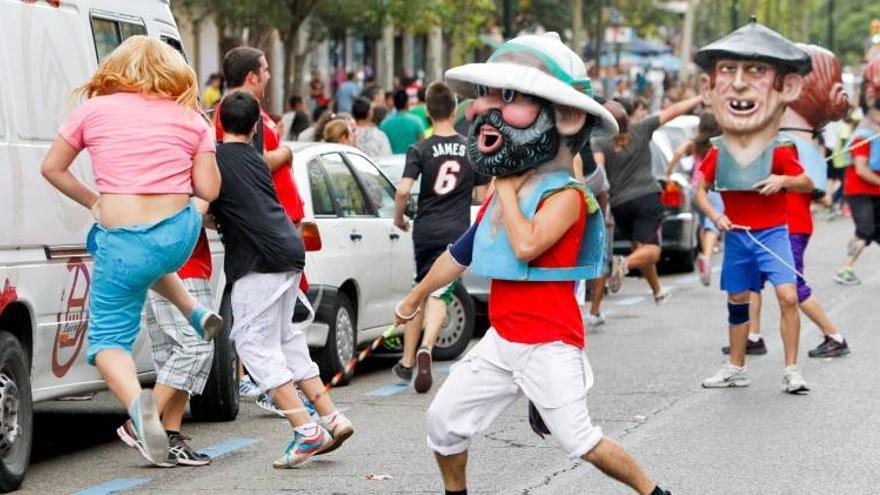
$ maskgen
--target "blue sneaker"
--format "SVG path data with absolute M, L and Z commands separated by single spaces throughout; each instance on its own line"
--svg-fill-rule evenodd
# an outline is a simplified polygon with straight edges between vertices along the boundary
M 240 398 L 249 401 L 256 401 L 261 394 L 259 387 L 256 384 L 247 374 L 240 381 L 239 392 Z
M 314 422 L 320 423 L 320 416 L 311 400 L 310 400 L 302 390 L 297 389 L 297 393 L 300 400 Z
M 284 455 L 273 463 L 273 467 L 277 469 L 292 469 L 308 460 L 312 456 L 317 454 L 332 444 L 333 440 L 330 434 L 322 427 L 316 425 L 314 434 L 308 436 L 300 433 L 294 429 L 294 439 L 287 445 Z
M 196 306 L 190 315 L 188 319 L 191 325 L 202 338 L 209 342 L 213 340 L 215 336 L 223 327 L 223 320 L 218 314 L 203 306 Z
M 272 400 L 268 394 L 260 394 L 256 401 L 256 405 L 265 411 L 273 413 L 283 417 L 284 416 L 280 411 L 274 404 Z

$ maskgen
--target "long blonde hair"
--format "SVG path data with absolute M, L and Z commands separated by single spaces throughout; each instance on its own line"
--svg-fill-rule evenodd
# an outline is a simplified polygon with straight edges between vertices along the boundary
M 107 56 L 90 79 L 81 86 L 75 89 L 74 93 L 86 98 L 124 92 L 135 92 L 173 99 L 182 106 L 199 112 L 197 77 L 195 71 L 187 64 L 182 55 L 169 45 L 159 40 L 136 34 L 127 39 Z

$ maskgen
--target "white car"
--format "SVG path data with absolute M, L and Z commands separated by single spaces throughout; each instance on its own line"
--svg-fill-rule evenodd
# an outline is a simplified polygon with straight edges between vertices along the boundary
M 308 343 L 313 350 L 324 380 L 328 380 L 345 366 L 359 347 L 367 345 L 386 330 L 393 322 L 395 306 L 412 288 L 415 269 L 411 233 L 402 231 L 393 225 L 395 189 L 388 177 L 364 153 L 352 147 L 337 144 L 286 142 L 294 151 L 293 175 L 304 204 L 305 215 L 302 230 L 307 252 L 305 271 L 310 287 L 308 294 L 316 309 L 316 321 L 308 328 Z M 464 351 L 473 334 L 473 306 L 461 288 L 448 309 L 448 320 L 434 350 L 435 360 L 454 359 Z M 301 307 L 294 319 L 304 318 Z

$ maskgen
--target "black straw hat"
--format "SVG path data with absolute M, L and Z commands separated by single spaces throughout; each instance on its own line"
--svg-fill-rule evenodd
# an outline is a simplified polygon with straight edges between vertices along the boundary
M 723 58 L 738 60 L 757 60 L 784 67 L 789 71 L 802 75 L 808 74 L 812 69 L 812 63 L 809 54 L 778 33 L 756 22 L 753 17 L 751 22 L 720 39 L 700 49 L 696 55 L 695 61 L 703 70 L 708 71 L 712 69 L 716 61 Z

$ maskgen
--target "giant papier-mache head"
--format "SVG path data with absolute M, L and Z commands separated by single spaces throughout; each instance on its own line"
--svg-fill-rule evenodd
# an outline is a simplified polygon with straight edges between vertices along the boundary
M 869 61 L 866 65 L 863 72 L 863 97 L 868 110 L 872 108 L 880 110 L 880 84 L 880 55 Z
M 804 77 L 804 85 L 799 98 L 790 105 L 791 110 L 803 117 L 814 129 L 820 129 L 830 122 L 842 119 L 846 116 L 850 108 L 850 103 L 843 87 L 841 64 L 831 51 L 816 45 L 797 44 L 797 46 L 809 54 L 812 62 L 812 71 Z
M 502 177 L 516 174 L 554 160 L 561 151 L 573 155 L 586 142 L 594 125 L 599 125 L 612 134 L 617 133 L 617 125 L 611 114 L 592 98 L 592 90 L 583 61 L 561 41 L 556 32 L 540 35 L 528 35 L 512 39 L 500 45 L 486 63 L 474 63 L 450 69 L 445 73 L 447 82 L 452 89 L 463 96 L 475 98 L 466 114 L 472 122 L 468 139 L 468 152 L 473 167 L 478 173 Z
M 773 125 L 777 125 L 787 105 L 797 100 L 803 85 L 803 76 L 811 71 L 812 63 L 808 53 L 774 31 L 753 21 L 747 25 L 700 49 L 695 58 L 696 63 L 705 71 L 700 80 L 700 89 L 705 104 L 711 108 L 723 130 L 727 133 L 743 135 L 752 134 Z

